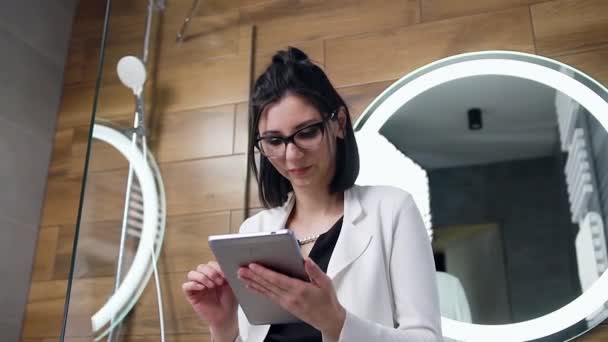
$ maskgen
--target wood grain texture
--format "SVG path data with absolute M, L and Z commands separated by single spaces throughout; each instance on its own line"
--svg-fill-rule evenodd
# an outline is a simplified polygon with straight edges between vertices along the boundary
M 88 126 L 91 122 L 93 110 L 94 85 L 86 84 L 77 84 L 64 87 L 64 92 L 60 107 L 60 113 L 57 120 L 57 127 L 61 129 L 84 126 Z M 133 120 L 134 101 L 133 92 L 120 83 L 109 83 L 100 88 L 95 117 L 104 119 Z M 150 92 L 154 87 L 154 83 L 151 81 L 146 83 L 145 90 Z M 151 109 L 153 104 L 151 98 L 146 98 L 146 108 Z
M 24 324 L 22 330 L 22 338 L 33 338 L 56 337 L 60 335 L 63 318 L 67 281 L 36 281 L 31 283 L 28 301 L 25 312 Z
M 417 1 L 407 0 L 403 1 L 391 0 L 337 0 L 323 1 L 319 0 L 294 2 L 277 0 L 263 3 L 257 6 L 249 6 L 241 9 L 242 22 L 256 25 L 257 31 L 257 51 L 267 52 L 275 50 L 279 47 L 295 42 L 310 40 L 325 39 L 357 34 L 383 29 L 413 24 L 419 21 Z
M 248 102 L 243 102 L 236 105 L 235 122 L 233 153 L 236 154 L 247 153 L 249 135 L 248 120 L 249 115 L 248 110 Z
M 351 120 L 354 126 L 356 121 L 368 105 L 387 88 L 395 81 L 383 81 L 379 82 L 359 85 L 349 87 L 339 88 L 338 90 L 341 96 L 342 96 L 348 107 L 351 115 Z
M 589 50 L 603 44 L 608 44 L 608 2 L 603 0 L 556 0 L 531 6 L 531 11 L 536 41 L 537 53 L 542 55 L 553 56 L 561 55 Z
M 114 284 L 113 278 L 108 277 L 98 278 L 79 279 L 74 281 L 70 303 L 68 323 L 66 327 L 66 337 L 92 337 L 90 326 L 90 318 L 103 304 L 112 291 Z M 160 281 L 163 292 L 163 302 L 165 313 L 165 330 L 168 335 L 181 334 L 187 334 L 208 335 L 208 329 L 188 304 L 182 291 L 181 286 L 185 279 L 182 273 L 160 275 Z M 130 335 L 135 335 L 153 337 L 158 340 L 160 332 L 158 319 L 158 312 L 154 282 L 150 282 L 144 291 L 130 315 L 126 320 L 127 324 L 123 330 Z M 28 330 L 26 337 L 48 337 L 52 330 L 50 324 L 47 329 L 35 331 Z M 32 309 L 32 312 L 49 318 L 51 314 L 44 314 L 44 308 L 50 309 L 51 307 L 39 304 Z
M 51 280 L 53 276 L 57 245 L 59 234 L 59 227 L 53 226 L 39 229 L 33 268 L 32 271 L 32 281 L 36 281 Z
M 421 21 L 425 22 L 438 20 L 447 18 L 471 15 L 517 7 L 542 2 L 548 0 L 470 0 L 464 1 L 442 0 L 420 0 L 421 4 Z
M 170 68 L 162 68 L 158 69 L 157 99 L 160 112 L 175 112 L 204 107 L 211 107 L 226 104 L 242 102 L 246 101 L 249 93 L 249 73 L 252 27 L 243 25 L 239 30 L 239 54 L 233 57 L 202 60 L 189 63 L 179 63 Z
M 243 208 L 246 165 L 246 155 L 235 155 L 234 156 L 213 158 L 161 165 L 161 170 L 165 183 L 167 199 L 167 210 L 169 215 L 180 215 Z
M 161 31 L 161 46 L 159 53 L 159 62 L 163 68 L 200 61 L 211 58 L 217 58 L 238 55 L 240 51 L 239 40 L 239 34 L 240 16 L 238 8 L 231 8 L 213 10 L 209 8 L 211 2 L 201 2 L 200 8 L 190 22 L 183 41 L 177 43 L 176 36 L 180 29 L 184 18 L 192 3 L 180 2 L 171 6 L 167 6 Z M 215 1 L 218 6 L 221 1 Z M 231 1 L 227 1 L 228 6 Z
M 72 262 L 72 253 L 73 251 L 76 233 L 76 225 L 61 225 L 59 228 L 58 241 L 57 241 L 55 261 L 53 271 L 53 280 L 68 280 Z
M 161 116 L 158 128 L 158 135 L 155 139 L 155 153 L 159 162 L 180 161 L 232 154 L 235 108 L 233 104 L 218 107 L 201 109 L 184 112 L 168 113 Z
M 53 147 L 51 155 L 51 161 L 49 167 L 49 176 L 65 176 L 69 173 L 71 165 L 72 150 L 72 146 L 74 134 L 74 129 L 67 129 L 63 130 L 56 130 Z
M 497 12 L 416 25 L 408 27 L 371 33 L 353 37 L 334 39 L 326 41 L 326 50 L 325 59 L 326 69 L 335 86 L 340 87 L 397 79 L 415 69 L 440 58 L 461 53 L 482 50 L 499 49 L 534 52 L 531 27 L 528 8 L 524 7 Z
M 207 325 L 203 323 L 193 310 L 186 300 L 181 287 L 185 279 L 186 273 L 175 273 L 165 274 L 161 276 L 161 285 L 163 289 L 163 302 L 165 309 L 165 330 L 167 334 L 189 334 L 208 335 L 209 331 Z M 128 330 L 128 335 L 148 335 L 155 336 L 157 341 L 160 332 L 158 320 L 158 313 L 155 288 L 152 282 L 146 288 L 131 315 Z
M 232 209 L 242 207 L 245 179 L 245 155 L 231 156 L 179 162 L 160 165 L 166 192 L 168 215 L 180 215 Z M 120 220 L 123 212 L 124 196 L 126 185 L 127 169 L 116 170 L 90 173 L 87 178 L 87 186 L 84 198 L 82 220 L 84 222 L 115 220 Z
M 184 276 L 190 270 L 195 269 L 197 265 L 216 259 L 209 248 L 207 242 L 208 236 L 219 234 L 228 234 L 230 231 L 230 222 L 231 216 L 229 211 L 223 211 L 214 213 L 177 216 L 172 216 L 168 218 L 165 239 L 163 243 L 163 249 L 161 257 L 162 272 L 167 273 L 177 273 Z
M 80 197 L 80 193 L 82 182 L 82 178 L 54 177 L 48 177 L 43 209 L 41 220 L 41 226 L 57 225 L 62 224 L 75 224 L 76 222 Z
M 567 55 L 557 57 L 557 60 L 572 66 L 580 70 L 605 86 L 608 87 L 608 46 L 604 47 L 587 52 Z
M 90 153 L 88 167 L 89 172 L 107 171 L 124 168 L 128 168 L 128 163 L 125 157 L 117 150 L 108 143 L 93 138 Z M 90 138 L 89 133 L 89 126 L 81 126 L 73 129 L 74 134 L 71 152 L 71 156 L 70 169 L 68 175 L 73 176 L 82 175 L 84 170 L 87 146 Z M 120 127 L 128 127 L 132 121 L 132 120 L 113 120 L 113 123 Z
M 86 182 L 87 182 L 82 205 L 83 206 L 81 218 L 81 222 L 104 221 L 117 221 L 121 220 L 123 212 L 125 191 L 127 183 L 127 179 L 128 169 L 122 169 L 118 170 L 97 172 L 90 172 L 87 176 Z

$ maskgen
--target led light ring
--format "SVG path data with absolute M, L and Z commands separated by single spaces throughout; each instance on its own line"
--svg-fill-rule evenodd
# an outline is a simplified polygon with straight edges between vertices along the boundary
M 117 290 L 104 305 L 91 318 L 92 327 L 93 331 L 97 331 L 107 324 L 127 304 L 134 303 L 141 294 L 140 285 L 146 282 L 150 275 L 149 265 L 151 261 L 151 252 L 157 236 L 157 227 L 159 220 L 159 205 L 158 200 L 147 200 L 157 198 L 156 183 L 151 169 L 146 166 L 144 156 L 136 150 L 132 151 L 132 142 L 125 136 L 112 128 L 95 124 L 92 137 L 110 144 L 120 152 L 130 163 L 141 187 L 143 202 L 143 222 L 141 236 L 133 262 L 123 281 Z
M 568 95 L 589 111 L 606 130 L 608 126 L 608 103 L 600 96 L 578 81 L 553 69 L 528 62 L 503 59 L 483 59 L 455 63 L 433 70 L 414 79 L 403 85 L 378 105 L 374 101 L 366 110 L 377 106 L 366 118 L 361 130 L 377 133 L 394 113 L 413 98 L 434 87 L 447 82 L 468 77 L 490 75 L 510 76 L 526 79 L 546 85 Z M 442 330 L 445 337 L 466 341 L 527 341 L 545 337 L 563 330 L 588 317 L 608 301 L 608 272 L 604 272 L 600 278 L 588 289 L 572 302 L 557 310 L 541 317 L 517 323 L 496 325 L 485 325 L 466 323 L 442 317 Z M 600 89 L 607 90 L 600 85 Z M 385 95 L 386 91 L 378 97 Z

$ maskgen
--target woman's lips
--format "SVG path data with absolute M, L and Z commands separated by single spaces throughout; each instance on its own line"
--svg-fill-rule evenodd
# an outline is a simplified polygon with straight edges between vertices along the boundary
M 304 175 L 310 168 L 312 166 L 307 166 L 309 167 L 299 168 L 289 169 L 288 172 L 293 175 L 298 176 Z

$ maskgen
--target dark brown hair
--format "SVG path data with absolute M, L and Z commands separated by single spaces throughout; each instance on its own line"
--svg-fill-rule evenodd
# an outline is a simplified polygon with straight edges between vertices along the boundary
M 322 69 L 309 60 L 306 54 L 297 48 L 289 47 L 288 49 L 279 51 L 273 56 L 272 61 L 263 74 L 256 80 L 250 101 L 250 136 L 249 153 L 254 156 L 255 142 L 259 136 L 258 125 L 260 117 L 268 105 L 278 102 L 285 96 L 290 94 L 299 96 L 316 108 L 326 120 L 330 114 L 343 108 L 346 113 L 346 121 L 344 138 L 337 138 L 336 163 L 336 171 L 330 185 L 330 193 L 341 192 L 353 186 L 359 172 L 359 159 L 358 150 L 348 109 L 344 101 L 333 86 Z M 286 201 L 288 193 L 292 190 L 291 183 L 276 170 L 265 156 L 261 155 L 260 160 L 259 172 L 254 158 L 250 158 L 250 165 L 258 182 L 259 197 L 263 205 L 267 208 L 280 206 Z

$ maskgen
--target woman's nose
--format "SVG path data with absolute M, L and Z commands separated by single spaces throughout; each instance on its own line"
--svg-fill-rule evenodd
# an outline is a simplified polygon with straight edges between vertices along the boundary
M 292 142 L 288 142 L 286 146 L 286 152 L 285 150 L 287 160 L 292 160 L 300 158 L 303 154 L 302 150 Z

